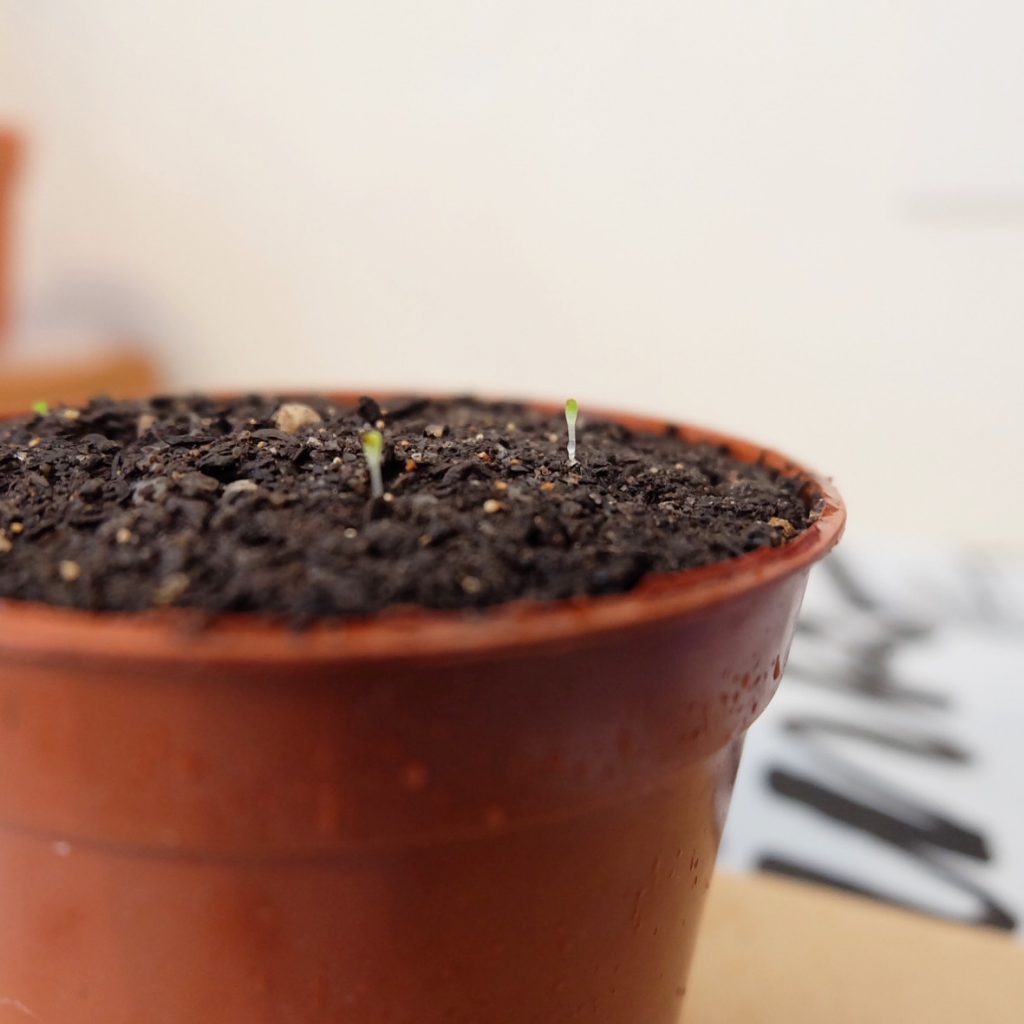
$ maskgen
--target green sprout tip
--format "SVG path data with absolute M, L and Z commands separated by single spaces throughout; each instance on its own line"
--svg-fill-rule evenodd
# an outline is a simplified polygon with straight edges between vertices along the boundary
M 362 433 L 360 438 L 363 452 L 369 471 L 371 483 L 371 493 L 373 498 L 381 498 L 383 494 L 382 465 L 383 441 L 382 434 L 377 430 L 369 430 Z
M 33 403 L 31 409 L 40 416 L 44 416 L 48 414 L 50 410 L 49 405 L 45 400 L 40 400 Z
M 577 461 L 575 456 L 576 452 L 576 423 L 578 412 L 578 403 L 575 399 L 569 398 L 565 404 L 565 415 L 568 428 L 568 442 L 567 446 L 568 456 L 568 461 L 570 466 L 575 465 Z

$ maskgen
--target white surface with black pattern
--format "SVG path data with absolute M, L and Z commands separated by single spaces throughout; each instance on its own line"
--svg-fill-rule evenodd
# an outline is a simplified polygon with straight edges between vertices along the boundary
M 749 733 L 721 853 L 720 865 L 735 869 L 762 869 L 822 881 L 944 917 L 1024 932 L 1024 559 L 962 553 L 918 545 L 849 540 L 813 573 L 781 691 Z

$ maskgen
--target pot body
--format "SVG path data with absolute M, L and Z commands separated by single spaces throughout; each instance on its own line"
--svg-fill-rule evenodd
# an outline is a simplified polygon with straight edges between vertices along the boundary
M 295 657 L 271 663 L 211 655 L 203 633 L 179 632 L 188 657 L 149 659 L 92 649 L 77 659 L 33 645 L 0 650 L 0 1024 L 183 1024 L 206 1020 L 227 1024 L 558 1024 L 569 1022 L 674 1024 L 745 732 L 777 687 L 807 576 L 806 566 L 700 608 L 628 627 L 482 651 L 352 661 Z

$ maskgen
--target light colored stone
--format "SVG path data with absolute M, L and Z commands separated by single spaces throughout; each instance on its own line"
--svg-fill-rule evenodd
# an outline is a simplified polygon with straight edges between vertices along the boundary
M 796 533 L 796 529 L 792 523 L 788 520 L 780 517 L 771 517 L 768 521 L 769 526 L 781 529 L 785 537 L 789 537 Z
M 251 492 L 258 489 L 256 482 L 248 479 L 240 479 L 228 483 L 224 488 L 224 494 L 229 495 L 239 493 Z
M 163 580 L 154 593 L 154 603 L 158 605 L 170 605 L 183 595 L 190 585 L 190 580 L 188 576 L 180 572 L 171 574 Z
M 479 578 L 467 574 L 461 581 L 461 586 L 464 592 L 468 594 L 477 594 L 483 589 L 483 585 Z
M 274 414 L 273 419 L 278 429 L 290 434 L 295 434 L 304 426 L 322 422 L 320 415 L 309 406 L 302 403 L 290 402 L 281 405 Z

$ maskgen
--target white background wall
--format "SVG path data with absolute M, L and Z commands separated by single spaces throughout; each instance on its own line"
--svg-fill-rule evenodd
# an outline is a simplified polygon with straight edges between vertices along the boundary
M 1019 51 L 1024 15 L 1012 0 L 864 0 L 858 3 L 643 0 L 435 0 L 317 2 L 70 0 L 53 5 L 0 0 L 0 113 L 30 130 L 33 150 L 20 239 L 24 331 L 57 297 L 92 291 L 135 311 L 158 340 L 176 386 L 390 385 L 540 393 L 657 411 L 757 436 L 837 475 L 859 529 L 880 528 L 1020 546 L 1024 504 L 1024 88 Z

